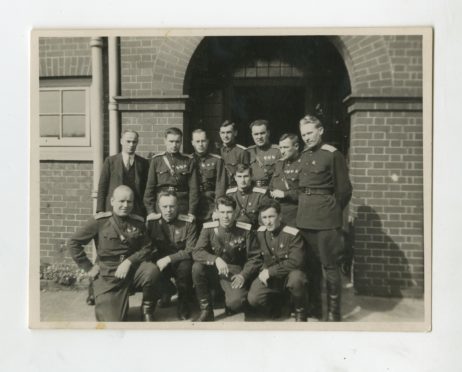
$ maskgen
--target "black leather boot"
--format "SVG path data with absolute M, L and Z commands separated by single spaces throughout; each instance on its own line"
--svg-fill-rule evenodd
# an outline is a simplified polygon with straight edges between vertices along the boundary
M 179 294 L 177 305 L 177 316 L 179 320 L 186 320 L 190 318 L 191 314 L 190 308 L 187 297 L 182 294 Z
M 341 303 L 340 288 L 335 288 L 338 287 L 326 282 L 327 296 L 327 306 L 328 310 L 327 319 L 330 322 L 337 322 L 341 321 L 341 317 L 340 304 Z
M 90 279 L 88 287 L 88 295 L 86 299 L 86 301 L 87 305 L 91 306 L 95 305 L 95 299 L 93 283 L 93 279 Z
M 145 322 L 150 322 L 154 321 L 153 312 L 154 314 L 155 306 L 155 302 L 153 301 L 143 301 L 142 304 L 141 308 L 142 316 L 142 320 Z
M 306 303 L 305 298 L 294 298 L 295 317 L 295 321 L 298 322 L 307 322 L 307 315 L 305 303 Z
M 214 313 L 209 299 L 207 298 L 202 298 L 204 299 L 199 299 L 199 303 L 200 309 L 201 311 L 198 320 L 197 318 L 197 322 L 207 322 L 214 321 Z

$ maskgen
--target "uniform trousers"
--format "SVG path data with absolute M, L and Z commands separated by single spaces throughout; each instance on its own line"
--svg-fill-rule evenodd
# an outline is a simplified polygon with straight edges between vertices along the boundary
M 234 275 L 230 273 L 229 276 L 219 275 L 216 266 L 209 266 L 198 262 L 194 262 L 192 269 L 193 282 L 195 287 L 197 296 L 199 301 L 202 299 L 208 299 L 210 302 L 210 291 L 212 287 L 213 289 L 218 281 L 225 295 L 225 303 L 227 308 L 234 312 L 238 312 L 242 310 L 247 297 L 248 290 L 244 287 L 240 288 L 231 288 L 232 279 L 230 278 Z M 228 265 L 230 272 L 238 273 L 242 270 L 238 265 Z
M 108 322 L 117 321 L 125 321 L 127 316 L 129 305 L 129 296 L 134 291 L 143 290 L 143 299 L 147 301 L 152 301 L 155 297 L 155 285 L 160 275 L 157 266 L 150 262 L 143 262 L 137 267 L 131 267 L 129 273 L 125 279 L 120 280 L 120 283 L 110 290 L 95 296 L 95 314 L 97 321 L 104 321 Z M 105 279 L 100 276 L 95 281 L 95 286 L 97 286 L 96 282 Z M 109 280 L 114 281 L 113 276 Z
M 193 263 L 191 259 L 185 259 L 168 265 L 162 272 L 160 283 L 160 291 L 163 292 L 168 291 L 167 286 L 172 285 L 167 282 L 172 278 L 175 278 L 175 283 L 177 288 L 179 297 L 182 299 L 190 299 L 193 292 L 192 279 L 192 267 Z

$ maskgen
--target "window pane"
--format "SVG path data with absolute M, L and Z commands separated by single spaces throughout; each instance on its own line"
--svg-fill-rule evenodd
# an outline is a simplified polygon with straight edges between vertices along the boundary
M 63 113 L 85 113 L 85 91 L 81 90 L 74 90 L 70 91 L 63 91 Z
M 40 116 L 40 137 L 59 137 L 59 117 L 58 115 L 54 116 L 48 115 L 46 116 Z
M 85 137 L 85 116 L 73 116 L 63 115 L 63 137 Z
M 41 114 L 45 114 L 49 113 L 56 114 L 60 113 L 60 98 L 59 96 L 60 92 L 58 91 L 40 91 L 39 102 L 40 100 L 40 112 Z

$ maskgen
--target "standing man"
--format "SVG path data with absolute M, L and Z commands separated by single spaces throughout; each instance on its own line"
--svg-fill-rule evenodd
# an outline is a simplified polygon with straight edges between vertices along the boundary
M 146 214 L 146 210 L 143 203 L 143 198 L 146 186 L 149 167 L 149 160 L 135 154 L 139 139 L 138 133 L 133 130 L 125 130 L 122 135 L 120 141 L 122 149 L 121 153 L 106 158 L 103 166 L 98 185 L 97 202 L 96 212 L 112 211 L 111 203 L 111 199 L 114 189 L 121 185 L 125 185 L 131 188 L 134 193 L 134 203 L 133 212 L 145 218 Z
M 247 284 L 252 280 L 258 269 L 259 264 L 258 257 L 259 251 L 252 234 L 250 224 L 235 222 L 234 215 L 236 206 L 235 201 L 227 197 L 219 197 L 216 202 L 216 213 L 219 220 L 205 223 L 193 253 L 194 264 L 192 269 L 193 281 L 201 311 L 198 321 L 214 321 L 214 315 L 210 291 L 214 286 L 214 282 L 218 281 L 225 294 L 226 307 L 233 312 L 238 312 L 242 310 L 245 304 L 247 295 Z
M 236 128 L 236 124 L 232 121 L 226 120 L 221 124 L 219 132 L 222 143 L 220 150 L 220 154 L 223 158 L 227 173 L 228 182 L 230 186 L 235 186 L 235 182 L 234 177 L 237 165 L 240 164 L 250 164 L 250 155 L 245 147 L 235 143 L 238 132 Z
M 85 270 L 94 281 L 95 303 L 95 313 L 97 321 L 125 321 L 128 311 L 130 290 L 139 289 L 143 290 L 142 312 L 144 321 L 151 321 L 155 305 L 155 285 L 160 275 L 159 271 L 153 263 L 147 261 L 151 254 L 152 248 L 151 243 L 145 229 L 143 217 L 131 214 L 134 202 L 134 195 L 131 189 L 124 185 L 120 185 L 114 191 L 111 200 L 113 212 L 100 212 L 92 218 L 69 239 L 70 254 L 79 267 Z M 87 256 L 83 247 L 94 239 L 97 250 L 97 258 L 94 265 Z
M 306 275 L 303 271 L 305 258 L 304 242 L 298 229 L 284 225 L 281 221 L 281 209 L 279 203 L 274 200 L 270 200 L 260 207 L 260 217 L 263 225 L 258 229 L 257 236 L 259 245 L 263 259 L 263 265 L 258 276 L 252 283 L 248 296 L 249 305 L 273 314 L 280 312 L 281 301 L 277 301 L 286 289 L 290 291 L 295 308 L 295 318 L 297 322 L 306 322 L 307 318 L 306 311 L 306 292 L 307 280 Z
M 247 165 L 243 164 L 239 164 L 236 169 L 235 179 L 237 186 L 227 190 L 226 195 L 231 198 L 236 202 L 236 220 L 242 222 L 252 225 L 252 227 L 257 228 L 259 224 L 258 221 L 258 210 L 261 204 L 268 198 L 266 189 L 259 187 L 253 187 L 251 177 L 252 179 L 252 169 Z
M 247 151 L 250 153 L 250 165 L 252 169 L 252 178 L 256 186 L 261 187 L 268 187 L 277 161 L 281 155 L 278 146 L 270 144 L 270 133 L 268 121 L 259 119 L 254 121 L 250 125 L 251 132 L 255 145 L 249 147 Z
M 270 192 L 270 196 L 279 202 L 281 206 L 281 214 L 283 222 L 290 226 L 296 226 L 296 217 L 298 208 L 299 180 L 299 174 L 301 170 L 301 164 L 298 139 L 297 135 L 293 134 L 283 134 L 279 141 L 279 147 L 281 154 L 281 158 L 276 163 L 274 172 L 269 186 Z
M 173 277 L 178 291 L 177 315 L 179 320 L 184 320 L 190 318 L 190 302 L 193 292 L 191 271 L 192 267 L 192 258 L 191 253 L 197 241 L 197 233 L 196 226 L 191 217 L 186 215 L 178 214 L 178 205 L 176 193 L 164 191 L 159 194 L 158 203 L 160 214 L 150 214 L 147 219 L 148 229 L 148 234 L 153 244 L 157 248 L 153 253 L 153 260 L 162 273 L 162 282 L 169 281 Z
M 226 190 L 226 171 L 223 160 L 220 156 L 208 152 L 209 141 L 207 137 L 206 132 L 201 129 L 198 129 L 192 132 L 192 143 L 194 150 L 193 156 L 196 162 L 199 181 L 199 200 L 197 214 L 197 219 L 199 224 L 212 219 L 212 215 L 214 208 L 216 198 L 224 195 Z
M 188 214 L 195 216 L 199 193 L 199 187 L 196 167 L 193 157 L 180 153 L 180 149 L 182 141 L 182 133 L 180 129 L 176 128 L 170 128 L 166 130 L 164 142 L 166 147 L 166 151 L 155 155 L 151 160 L 145 194 L 144 195 L 144 202 L 148 214 L 155 213 L 157 197 L 161 191 L 172 191 L 177 193 L 178 200 L 179 213 Z
M 301 193 L 299 197 L 299 205 L 296 222 L 297 226 L 301 229 L 306 241 L 319 258 L 320 263 L 309 271 L 313 272 L 320 271 L 318 266 L 322 265 L 322 273 L 326 281 L 328 312 L 328 321 L 341 321 L 341 278 L 337 262 L 343 247 L 342 227 L 343 221 L 343 211 L 351 198 L 352 190 L 345 158 L 335 147 L 321 142 L 324 129 L 319 119 L 307 114 L 300 122 L 300 130 L 305 146 L 301 156 L 302 169 L 299 184 Z M 321 275 L 313 277 L 314 293 L 311 293 L 311 298 L 321 306 Z

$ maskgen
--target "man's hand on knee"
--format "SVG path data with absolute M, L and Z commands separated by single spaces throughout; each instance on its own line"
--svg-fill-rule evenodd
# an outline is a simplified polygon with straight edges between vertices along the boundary
M 127 259 L 126 259 L 118 266 L 114 276 L 120 279 L 124 279 L 127 275 L 131 266 L 131 261 Z

